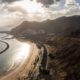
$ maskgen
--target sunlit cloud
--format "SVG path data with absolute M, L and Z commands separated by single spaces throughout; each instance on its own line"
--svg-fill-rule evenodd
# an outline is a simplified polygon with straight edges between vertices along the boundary
M 56 0 L 55 1 L 55 2 L 51 4 L 47 7 L 42 3 L 40 2 L 35 1 L 37 0 L 30 1 L 32 0 L 18 0 L 12 1 L 8 0 L 8 1 L 5 0 L 1 2 L 0 7 L 0 27 L 5 27 L 5 26 L 9 28 L 7 29 L 11 29 L 16 26 L 20 24 L 24 21 L 43 21 L 48 19 L 53 20 L 60 17 L 65 16 L 67 16 L 80 15 L 80 5 L 74 0 L 67 0 L 63 1 L 65 2 L 64 6 L 62 6 L 64 8 L 61 8 L 61 4 L 62 0 L 58 1 L 60 2 L 56 2 Z

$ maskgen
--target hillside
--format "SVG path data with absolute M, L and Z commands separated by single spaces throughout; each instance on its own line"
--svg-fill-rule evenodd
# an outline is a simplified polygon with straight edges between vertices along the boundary
M 52 67 L 53 74 L 52 75 L 52 79 L 50 80 L 80 80 L 80 39 L 78 38 L 74 38 L 59 36 L 54 36 L 54 38 L 53 43 L 51 39 L 48 40 L 47 44 L 50 45 L 49 50 L 50 55 L 49 53 L 50 58 L 49 65 L 51 69 Z M 51 41 L 51 46 L 50 44 Z M 54 75 L 56 76 L 53 76 Z
M 27 38 L 27 34 L 29 37 L 29 35 L 33 35 L 31 36 L 36 35 L 50 34 L 63 35 L 73 36 L 77 34 L 79 37 L 80 31 L 80 16 L 72 16 L 70 17 L 63 17 L 53 20 L 49 20 L 41 22 L 31 22 L 25 21 L 20 25 L 13 29 L 12 28 L 11 34 L 14 34 L 16 36 L 22 35 L 26 35 Z

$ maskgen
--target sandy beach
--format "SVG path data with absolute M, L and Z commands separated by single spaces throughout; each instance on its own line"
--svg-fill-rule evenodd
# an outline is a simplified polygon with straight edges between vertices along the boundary
M 31 69 L 31 65 L 34 60 L 34 56 L 35 56 L 39 53 L 39 49 L 37 47 L 34 43 L 31 43 L 31 47 L 30 54 L 27 60 L 26 58 L 25 61 L 21 63 L 19 67 L 14 70 L 11 71 L 4 76 L 0 78 L 0 80 L 17 80 L 25 76 L 26 75 L 27 76 L 30 69 Z M 34 53 L 35 53 L 35 54 L 34 55 Z

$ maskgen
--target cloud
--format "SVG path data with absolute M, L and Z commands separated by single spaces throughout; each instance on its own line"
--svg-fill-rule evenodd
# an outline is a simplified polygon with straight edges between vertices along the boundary
M 54 3 L 54 0 L 37 0 L 37 2 L 39 2 L 45 5 L 45 6 L 50 5 Z
M 76 0 L 66 0 L 65 5 L 65 7 L 69 7 L 73 6 L 78 7 L 78 2 L 77 4 Z
M 18 6 L 14 6 L 14 4 L 13 3 L 15 3 L 14 1 L 13 3 L 3 3 L 0 5 L 0 28 L 4 28 L 5 29 L 6 28 L 8 30 L 9 29 L 9 30 L 18 25 L 24 21 L 24 17 L 25 16 L 24 13 L 25 13 L 25 10 L 23 10 L 21 7 Z M 11 6 L 12 5 L 12 6 Z M 7 27 L 7 28 L 6 28 Z
M 61 0 L 37 0 L 37 2 L 39 2 L 43 4 L 44 6 L 48 6 L 54 4 L 59 1 Z
M 51 11 L 55 17 L 56 14 L 56 18 L 64 16 L 69 17 L 67 16 L 80 15 L 80 7 L 79 3 L 78 3 L 74 0 L 65 0 L 65 3 L 62 8 L 63 9 L 59 8 L 59 4 L 60 5 L 59 3 L 56 7 L 56 9 L 55 9 L 52 7 L 54 10 Z M 53 17 L 53 19 L 54 19 L 54 18 Z
M 11 29 L 16 26 L 20 24 L 24 21 L 43 21 L 49 19 L 53 20 L 60 17 L 65 16 L 80 15 L 80 7 L 78 3 L 77 4 L 75 0 L 66 0 L 66 1 L 64 6 L 61 6 L 61 5 L 63 1 L 64 0 L 60 0 L 59 2 L 52 3 L 54 2 L 51 0 L 52 4 L 48 3 L 51 4 L 47 7 L 45 7 L 44 3 L 41 2 L 42 3 L 37 3 L 35 2 L 36 0 L 33 2 L 31 0 L 31 2 L 28 0 L 16 0 L 10 1 L 12 0 L 3 0 L 0 5 L 0 28 L 3 27 L 1 28 L 5 28 L 6 25 L 7 29 Z M 32 9 L 33 10 L 35 10 L 31 12 L 33 13 L 29 13 L 31 10 L 30 11 L 31 7 L 32 6 L 36 9 Z M 49 0 L 46 0 L 48 1 L 45 3 L 46 5 Z M 42 0 L 38 0 L 40 1 Z M 42 1 L 44 2 L 44 0 Z M 28 9 L 29 7 L 30 9 Z M 35 12 L 36 11 L 38 12 Z
M 65 8 L 64 8 L 66 11 L 66 15 L 72 16 L 75 15 L 80 15 L 80 7 L 79 3 L 76 2 L 76 0 L 66 0 L 65 4 Z
M 1 0 L 1 3 L 7 2 L 5 3 L 11 3 L 17 1 L 21 1 L 19 0 Z

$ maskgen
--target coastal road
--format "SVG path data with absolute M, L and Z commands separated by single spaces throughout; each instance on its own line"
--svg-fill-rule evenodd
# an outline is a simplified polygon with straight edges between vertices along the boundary
M 44 50 L 43 52 L 43 56 L 41 64 L 42 64 L 43 68 L 47 70 L 48 64 L 48 57 L 49 53 L 46 45 L 43 44 L 42 46 Z
M 0 54 L 4 53 L 5 51 L 9 49 L 9 44 L 7 42 L 0 40 L 0 43 L 1 41 L 2 45 L 5 45 L 4 49 L 0 51 Z

